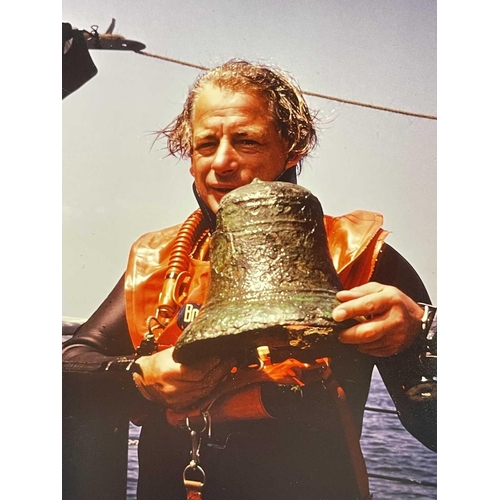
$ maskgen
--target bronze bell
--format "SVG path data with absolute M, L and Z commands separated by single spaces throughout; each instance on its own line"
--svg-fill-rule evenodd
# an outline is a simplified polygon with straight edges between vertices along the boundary
M 326 356 L 317 350 L 333 343 L 339 330 L 355 324 L 353 320 L 337 323 L 332 318 L 332 309 L 337 302 L 336 293 L 343 288 L 333 266 L 328 249 L 322 208 L 317 198 L 304 187 L 285 182 L 266 182 L 255 180 L 249 184 L 233 190 L 222 198 L 217 215 L 216 230 L 213 235 L 210 249 L 211 271 L 207 299 L 196 318 L 177 339 L 173 359 L 184 364 L 191 364 L 207 356 L 234 356 L 262 345 L 269 346 L 272 352 L 281 352 L 283 360 L 292 356 L 305 361 L 309 356 L 305 352 L 312 349 L 311 356 Z

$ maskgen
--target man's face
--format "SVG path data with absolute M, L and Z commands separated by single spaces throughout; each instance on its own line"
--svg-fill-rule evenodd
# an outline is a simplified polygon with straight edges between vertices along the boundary
M 193 146 L 190 171 L 194 178 L 196 187 L 201 197 L 213 212 L 217 212 L 221 198 L 231 190 L 249 183 L 255 178 L 265 181 L 275 180 L 286 169 L 298 162 L 297 156 L 287 161 L 287 148 L 283 139 L 279 136 L 265 101 L 257 95 L 227 91 L 208 84 L 200 93 L 195 101 L 192 118 Z

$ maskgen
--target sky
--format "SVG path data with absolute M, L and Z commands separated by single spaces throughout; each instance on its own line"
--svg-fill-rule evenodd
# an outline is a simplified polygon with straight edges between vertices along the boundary
M 210 68 L 234 57 L 276 65 L 294 76 L 303 90 L 370 104 L 429 115 L 437 115 L 437 46 L 436 5 L 434 1 L 405 2 L 393 0 L 288 2 L 196 1 L 126 1 L 65 0 L 62 5 L 62 20 L 88 32 L 94 24 L 102 34 L 115 17 L 115 33 L 146 44 L 146 52 Z M 182 222 L 195 208 L 188 162 L 166 157 L 163 143 L 154 141 L 154 132 L 169 123 L 180 111 L 189 87 L 200 70 L 129 52 L 90 50 L 99 74 L 62 102 L 62 312 L 64 316 L 88 317 L 101 303 L 124 271 L 131 243 L 143 233 Z M 435 304 L 437 300 L 436 245 L 436 139 L 437 121 L 359 107 L 315 97 L 305 97 L 320 119 L 319 145 L 305 163 L 299 182 L 318 197 L 326 214 L 340 215 L 359 208 L 384 214 L 384 227 L 392 233 L 387 241 L 411 263 L 425 283 Z

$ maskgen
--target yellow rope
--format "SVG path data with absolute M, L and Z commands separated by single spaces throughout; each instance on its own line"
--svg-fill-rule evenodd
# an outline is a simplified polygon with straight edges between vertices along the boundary
M 202 66 L 193 64 L 178 60 L 166 57 L 157 55 L 150 53 L 142 51 L 138 51 L 135 53 L 167 61 L 186 66 L 191 67 L 202 70 L 207 70 L 210 68 Z
M 370 104 L 349 100 L 339 98 L 322 94 L 306 91 L 301 92 L 306 95 L 339 102 L 351 105 L 363 107 L 383 111 L 421 118 L 435 120 L 437 120 L 437 116 L 411 112 Z M 203 70 L 209 70 L 210 68 L 203 66 L 190 63 L 142 51 L 135 52 L 138 54 L 171 62 L 185 66 Z

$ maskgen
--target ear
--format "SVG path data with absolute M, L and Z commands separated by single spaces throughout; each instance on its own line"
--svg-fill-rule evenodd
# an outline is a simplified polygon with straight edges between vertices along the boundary
M 286 162 L 285 166 L 285 170 L 293 166 L 297 165 L 297 164 L 303 157 L 303 155 L 298 153 L 290 153 L 289 157 Z
M 191 163 L 189 170 L 190 174 L 194 177 L 194 168 L 192 162 Z

